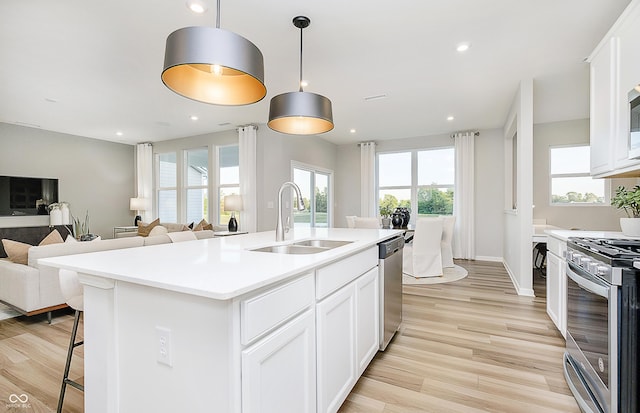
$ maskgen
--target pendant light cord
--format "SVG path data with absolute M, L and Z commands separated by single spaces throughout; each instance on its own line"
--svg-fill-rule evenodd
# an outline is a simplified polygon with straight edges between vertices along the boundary
M 220 27 L 220 0 L 217 0 L 217 4 L 216 19 L 216 28 L 219 29 Z
M 302 58 L 303 50 L 303 27 L 300 27 L 300 67 L 299 92 L 303 92 L 302 81 L 303 76 L 302 74 L 303 62 Z

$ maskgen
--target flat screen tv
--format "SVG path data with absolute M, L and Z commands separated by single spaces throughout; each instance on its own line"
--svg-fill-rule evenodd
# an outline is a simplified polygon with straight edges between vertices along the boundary
M 58 179 L 50 178 L 19 177 L 7 176 L 0 176 L 0 216 L 46 215 L 48 212 L 47 206 L 58 201 Z

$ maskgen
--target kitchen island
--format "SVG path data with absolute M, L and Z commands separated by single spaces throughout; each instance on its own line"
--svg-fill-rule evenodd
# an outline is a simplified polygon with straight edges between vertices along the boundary
M 377 351 L 379 343 L 379 292 L 377 243 L 401 234 L 398 230 L 355 229 L 296 229 L 284 242 L 276 244 L 274 231 L 228 237 L 45 259 L 40 264 L 77 271 L 84 287 L 85 371 L 85 412 L 101 412 L 180 411 L 205 412 L 336 412 Z M 349 241 L 344 245 L 311 254 L 291 254 L 251 250 L 303 241 L 310 239 Z

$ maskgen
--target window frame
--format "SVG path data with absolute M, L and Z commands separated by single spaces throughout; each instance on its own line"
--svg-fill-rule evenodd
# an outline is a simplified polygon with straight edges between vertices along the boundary
M 379 216 L 380 198 L 380 190 L 409 190 L 410 194 L 411 214 L 410 224 L 415 224 L 415 221 L 418 217 L 418 192 L 420 188 L 429 189 L 439 189 L 443 188 L 452 190 L 455 198 L 455 175 L 453 184 L 436 184 L 422 185 L 418 184 L 418 153 L 439 150 L 452 149 L 454 153 L 454 169 L 455 167 L 455 148 L 453 144 L 449 146 L 443 146 L 423 148 L 403 150 L 385 151 L 376 153 L 375 173 L 376 183 L 376 194 L 378 214 Z M 380 172 L 380 155 L 399 154 L 402 153 L 410 153 L 411 165 L 411 185 L 398 185 L 381 187 L 379 182 Z
M 565 148 L 590 147 L 589 143 L 579 143 L 577 144 L 550 145 L 548 151 L 548 205 L 551 207 L 595 207 L 610 206 L 610 200 L 611 196 L 610 191 L 610 180 L 604 180 L 604 201 L 601 203 L 596 203 L 592 202 L 588 203 L 584 202 L 576 203 L 554 203 L 552 199 L 553 195 L 553 178 L 576 178 L 589 177 L 594 180 L 589 171 L 577 173 L 572 173 L 552 174 L 551 170 L 552 164 L 552 149 Z M 591 151 L 589 151 L 590 157 L 591 155 Z
M 206 220 L 215 225 L 226 225 L 220 223 L 220 187 L 239 187 L 239 183 L 234 185 L 228 184 L 224 185 L 220 185 L 220 167 L 219 156 L 220 148 L 234 146 L 239 147 L 239 143 L 230 143 L 218 145 L 214 144 L 208 145 L 195 145 L 191 147 L 155 152 L 153 159 L 154 177 L 153 212 L 156 217 L 159 217 L 159 193 L 163 190 L 174 190 L 176 193 L 176 219 L 177 223 L 187 223 L 187 189 L 207 189 L 208 203 L 208 208 Z M 187 154 L 190 150 L 207 149 L 208 169 L 208 184 L 205 186 L 188 186 L 188 169 Z M 166 154 L 175 154 L 176 164 L 176 187 L 159 187 L 160 160 L 160 156 Z
M 210 195 L 208 194 L 211 180 L 210 155 L 209 157 L 210 149 L 206 145 L 201 147 L 197 147 L 187 148 L 182 150 L 183 164 L 183 185 L 182 190 L 184 219 L 183 222 L 189 221 L 188 214 L 188 191 L 192 189 L 203 189 L 207 190 L 207 200 L 209 205 L 207 207 L 207 214 L 203 218 L 207 219 L 207 221 L 210 221 L 209 217 L 210 215 L 209 211 L 210 207 Z M 188 155 L 190 151 L 203 150 L 203 149 L 207 151 L 207 185 L 189 185 L 189 174 L 188 169 L 190 166 L 188 160 Z M 179 205 L 180 201 L 178 201 Z
M 215 211 L 216 217 L 215 221 L 217 225 L 227 225 L 229 222 L 222 222 L 221 218 L 223 210 L 222 204 L 223 200 L 221 196 L 221 190 L 224 188 L 238 188 L 237 194 L 240 195 L 240 172 L 238 175 L 238 183 L 221 184 L 220 179 L 221 175 L 220 170 L 221 169 L 220 154 L 222 148 L 235 147 L 239 147 L 239 144 L 228 144 L 226 145 L 218 145 L 215 149 L 216 176 L 215 185 L 216 196 Z M 240 171 L 240 163 L 238 158 L 238 168 Z M 239 214 L 236 214 L 236 218 L 239 222 Z
M 297 169 L 307 171 L 311 173 L 311 188 L 309 201 L 310 205 L 310 224 L 309 228 L 329 228 L 333 227 L 334 213 L 333 214 L 334 171 L 324 168 L 296 161 L 291 161 L 291 181 L 295 182 L 294 170 Z M 327 227 L 316 227 L 316 202 L 315 198 L 316 174 L 327 175 L 328 179 L 327 204 Z M 290 221 L 295 229 L 294 210 L 293 206 L 294 204 L 294 194 L 292 189 L 290 203 L 291 207 L 290 212 Z

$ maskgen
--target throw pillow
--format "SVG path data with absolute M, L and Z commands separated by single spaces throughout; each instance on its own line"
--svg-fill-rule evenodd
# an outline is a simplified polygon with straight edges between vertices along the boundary
M 61 235 L 60 234 L 57 229 L 55 229 L 47 235 L 39 244 L 40 246 L 45 245 L 55 244 L 64 242 Z
M 158 235 L 167 234 L 168 233 L 168 229 L 164 226 L 160 225 L 156 225 L 158 226 L 153 227 L 149 233 L 148 236 L 154 236 Z
M 148 224 L 144 224 L 141 222 L 139 222 L 138 229 L 138 235 L 145 237 L 149 236 L 150 231 L 160 223 L 159 218 L 157 218 L 157 219 Z
M 10 261 L 15 263 L 27 265 L 28 263 L 28 251 L 31 245 L 24 243 L 7 239 L 3 239 L 2 242 L 5 251 Z
M 194 228 L 193 227 L 193 231 L 212 230 L 213 230 L 213 224 L 209 224 L 205 219 L 202 219 L 198 225 Z
M 66 237 L 65 243 L 76 243 L 78 242 L 75 237 L 74 237 L 70 234 Z

